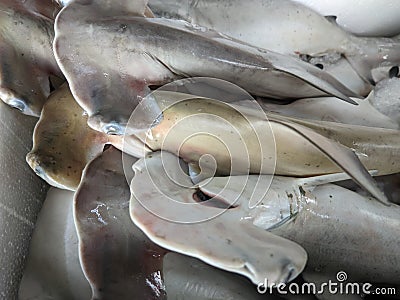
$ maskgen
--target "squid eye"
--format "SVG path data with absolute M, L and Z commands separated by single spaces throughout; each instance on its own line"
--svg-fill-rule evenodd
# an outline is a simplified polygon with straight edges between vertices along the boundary
M 393 66 L 389 71 L 389 78 L 391 78 L 398 77 L 399 75 L 399 67 L 397 66 Z

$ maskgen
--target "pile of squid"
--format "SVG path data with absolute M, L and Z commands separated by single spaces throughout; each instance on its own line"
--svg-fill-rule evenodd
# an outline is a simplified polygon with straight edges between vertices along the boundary
M 400 286 L 400 206 L 400 176 L 400 40 L 393 31 L 386 37 L 356 35 L 340 26 L 334 16 L 327 17 L 296 1 L 284 0 L 73 0 L 69 1 L 37 0 L 0 0 L 0 99 L 25 114 L 38 117 L 33 138 L 33 146 L 26 159 L 31 168 L 51 186 L 69 191 L 63 204 L 44 204 L 30 251 L 42 260 L 52 256 L 64 269 L 56 286 L 47 285 L 37 299 L 59 293 L 54 299 L 219 299 L 280 299 L 281 295 L 260 295 L 255 288 L 261 283 L 289 283 L 296 279 L 319 283 L 334 278 L 339 271 L 346 271 L 351 282 L 370 282 L 377 285 Z M 72 247 L 68 255 L 55 254 L 60 237 L 49 232 L 49 226 L 71 234 L 80 246 L 73 248 L 72 240 L 61 247 Z M 38 276 L 31 262 L 20 286 Z M 32 290 L 25 290 L 20 299 L 32 299 Z M 331 299 L 327 293 L 316 296 L 320 299 Z

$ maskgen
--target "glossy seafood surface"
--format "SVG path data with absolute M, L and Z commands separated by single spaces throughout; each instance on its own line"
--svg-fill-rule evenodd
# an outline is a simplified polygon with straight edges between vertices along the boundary
M 0 0 L 0 225 L 0 298 L 25 300 L 192 299 L 342 299 L 375 299 L 379 291 L 393 299 L 400 299 L 399 221 L 400 217 L 400 27 L 397 18 L 400 7 L 395 1 L 363 1 L 335 2 L 299 0 L 14 0 Z M 325 287 L 332 281 L 348 288 L 369 287 L 363 290 L 333 292 Z M 322 292 L 306 291 L 314 286 Z

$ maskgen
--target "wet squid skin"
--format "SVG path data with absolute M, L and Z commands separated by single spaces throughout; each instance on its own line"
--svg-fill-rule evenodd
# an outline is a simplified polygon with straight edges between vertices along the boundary
M 192 76 L 212 76 L 233 82 L 255 94 L 280 98 L 294 98 L 310 96 L 320 96 L 329 93 L 351 102 L 349 98 L 353 93 L 328 74 L 300 60 L 264 50 L 260 50 L 226 38 L 211 30 L 203 30 L 185 22 L 154 18 L 148 19 L 143 17 L 143 9 L 125 14 L 105 11 L 99 6 L 86 6 L 76 2 L 66 6 L 58 16 L 56 24 L 55 52 L 58 62 L 69 82 L 74 96 L 89 115 L 89 125 L 97 130 L 121 134 L 132 111 L 148 91 L 147 86 L 163 84 L 177 78 Z M 157 107 L 149 107 L 147 114 L 158 113 Z
M 64 78 L 56 62 L 52 49 L 52 44 L 54 37 L 54 19 L 59 7 L 53 2 L 48 0 L 41 3 L 23 3 L 19 1 L 2 0 L 0 3 L 0 78 L 0 97 L 3 101 L 29 115 L 39 116 L 43 105 L 50 92 L 50 87 L 49 76 L 54 76 Z

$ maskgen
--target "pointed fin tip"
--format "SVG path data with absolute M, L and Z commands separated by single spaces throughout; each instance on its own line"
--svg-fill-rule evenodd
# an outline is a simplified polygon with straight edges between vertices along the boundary
M 381 203 L 385 205 L 392 205 L 386 196 L 381 190 L 371 175 L 365 168 L 354 151 L 343 145 L 337 142 L 335 142 L 324 136 L 317 133 L 311 129 L 301 125 L 273 117 L 270 121 L 276 122 L 287 127 L 302 136 L 328 157 L 330 160 L 346 173 L 361 187 L 368 192 Z M 343 159 L 336 159 L 339 154 Z M 319 139 L 319 142 L 315 141 Z
M 311 186 L 315 186 L 336 182 L 346 180 L 350 180 L 352 179 L 350 175 L 349 175 L 345 172 L 340 172 L 342 173 L 337 173 L 327 174 L 309 177 L 301 178 L 297 178 L 295 182 L 299 185 Z M 368 170 L 372 177 L 378 174 L 378 170 Z

